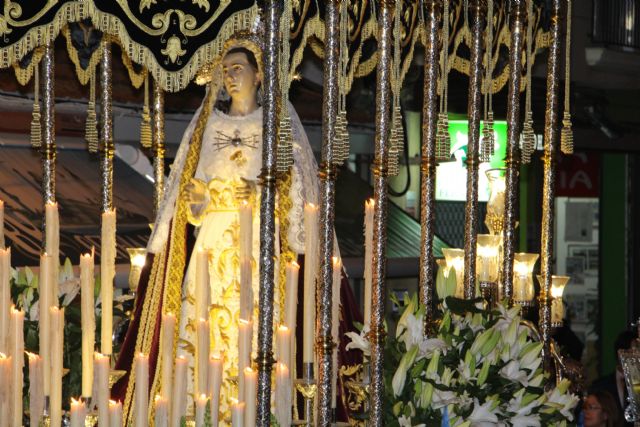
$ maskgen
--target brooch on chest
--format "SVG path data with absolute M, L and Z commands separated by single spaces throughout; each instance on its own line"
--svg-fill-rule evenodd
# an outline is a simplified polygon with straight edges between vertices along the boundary
M 226 134 L 221 131 L 216 131 L 216 137 L 214 142 L 215 150 L 220 150 L 227 147 L 237 147 L 235 148 L 246 147 L 256 149 L 258 145 L 258 135 L 252 135 L 245 137 L 240 137 L 240 130 L 236 129 L 234 132 L 233 136 Z

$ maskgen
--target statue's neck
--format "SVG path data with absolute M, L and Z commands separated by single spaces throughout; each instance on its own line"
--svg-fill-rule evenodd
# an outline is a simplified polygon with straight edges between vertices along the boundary
M 233 99 L 230 106 L 228 116 L 245 116 L 250 114 L 257 110 L 258 105 L 254 97 L 250 99 Z

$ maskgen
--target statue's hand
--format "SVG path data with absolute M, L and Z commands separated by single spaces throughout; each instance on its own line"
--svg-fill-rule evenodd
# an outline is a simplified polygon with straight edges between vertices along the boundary
M 206 185 L 203 181 L 198 179 L 192 178 L 190 182 L 185 186 L 185 196 L 187 203 L 192 205 L 196 204 L 202 204 L 206 201 L 205 197 L 207 189 Z
M 240 177 L 241 182 L 234 185 L 234 198 L 241 200 L 248 200 L 252 194 L 255 188 L 255 182 L 241 178 Z

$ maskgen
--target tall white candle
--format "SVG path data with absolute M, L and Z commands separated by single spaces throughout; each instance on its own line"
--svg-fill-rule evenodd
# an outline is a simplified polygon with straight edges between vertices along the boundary
M 292 337 L 291 332 L 288 327 L 282 325 L 277 328 L 276 334 L 276 344 L 277 358 L 278 362 L 283 363 L 288 366 L 292 365 L 291 364 L 291 345 Z
M 316 312 L 316 280 L 318 265 L 318 207 L 310 203 L 305 205 L 305 214 L 304 218 L 305 232 L 305 254 L 304 277 L 304 302 L 303 341 L 303 363 L 313 363 L 314 359 L 315 326 Z
M 209 356 L 210 351 L 209 322 L 204 319 L 198 319 L 196 326 L 197 343 L 196 350 L 196 365 L 195 386 L 196 396 L 203 394 L 207 394 L 207 387 Z
M 168 404 L 167 400 L 160 395 L 156 395 L 154 404 L 155 406 L 155 427 L 168 427 Z
M 186 386 L 188 362 L 183 356 L 178 356 L 175 360 L 175 374 L 173 387 L 174 391 L 170 413 L 171 423 L 171 427 L 179 427 L 182 416 L 186 415 Z
M 24 321 L 24 312 L 16 310 L 12 307 L 10 315 L 10 346 L 12 361 L 12 376 L 11 380 L 13 385 L 13 390 L 11 403 L 12 409 L 12 421 L 11 425 L 15 427 L 22 427 L 23 401 L 22 389 L 23 379 L 24 353 L 24 333 L 23 329 Z
M 53 296 L 52 305 L 57 305 L 58 303 L 59 288 L 58 277 L 60 263 L 59 250 L 59 215 L 57 202 L 50 202 L 45 205 L 45 252 L 53 257 L 54 262 L 53 267 L 53 277 L 54 279 L 51 284 Z
M 245 387 L 244 377 L 243 375 L 244 369 L 251 366 L 250 360 L 252 340 L 253 326 L 252 322 L 240 318 L 239 323 L 238 337 L 239 341 L 238 346 L 238 386 L 239 400 L 243 399 Z
M 240 274 L 240 312 L 239 317 L 243 319 L 251 319 L 253 310 L 252 262 L 253 231 L 252 212 L 252 205 L 244 201 L 240 207 L 239 212 L 240 233 L 239 250 Z
M 116 214 L 115 210 L 102 213 L 101 244 L 101 289 L 100 289 L 102 309 L 101 328 L 101 352 L 107 355 L 111 355 L 112 351 L 113 307 L 113 284 L 115 273 L 116 245 Z
M 85 427 L 85 416 L 86 418 L 85 403 L 82 401 L 71 398 L 70 413 L 70 427 Z
M 252 254 L 253 238 L 252 210 L 252 206 L 247 201 L 243 201 L 239 209 L 240 238 L 239 247 L 240 258 L 251 258 Z
M 146 427 L 148 424 L 148 411 L 149 389 L 149 357 L 143 353 L 139 353 L 135 358 L 135 363 L 134 367 L 135 371 L 135 400 L 134 413 L 135 427 Z
M 0 200 L 0 249 L 4 249 L 5 247 L 4 225 L 4 201 Z
M 109 367 L 109 356 L 95 352 L 94 355 L 94 369 L 96 388 L 96 396 L 95 397 L 98 410 L 98 420 L 101 425 L 109 426 Z
M 43 388 L 45 396 L 50 396 L 51 364 L 50 354 L 51 340 L 51 325 L 49 319 L 49 308 L 53 305 L 52 296 L 53 267 L 54 263 L 53 257 L 47 254 L 43 254 L 40 259 L 39 290 L 39 341 L 40 355 L 42 359 L 43 375 Z
M 82 396 L 89 399 L 92 395 L 93 379 L 93 353 L 95 350 L 95 323 L 94 300 L 94 253 L 93 252 L 81 255 L 80 260 L 81 309 L 82 343 Z
M 292 422 L 292 417 L 291 413 L 292 407 L 292 394 L 290 373 L 287 365 L 280 363 L 276 363 L 276 375 L 275 382 L 276 394 L 275 400 L 277 403 L 275 406 L 275 416 L 280 426 L 290 426 Z
M 252 282 L 252 262 L 250 258 L 240 258 L 240 274 L 241 278 L 240 283 L 240 304 L 239 317 L 245 319 L 251 319 L 253 315 L 253 300 L 254 298 Z
M 196 319 L 209 319 L 210 293 L 209 263 L 210 251 L 202 248 L 196 252 L 196 278 L 195 283 Z
M 370 199 L 365 202 L 365 244 L 364 267 L 364 326 L 368 329 L 370 323 L 371 311 L 372 285 L 372 265 L 373 231 L 373 220 L 375 203 L 373 199 Z
M 10 249 L 0 249 L 0 352 L 8 353 L 9 349 L 9 326 L 10 318 L 9 311 L 12 304 L 11 300 L 10 285 L 10 277 L 11 253 Z
M 286 294 L 285 299 L 285 325 L 292 331 L 292 335 L 295 335 L 295 331 L 297 316 L 297 310 L 298 300 L 297 296 L 298 290 L 299 265 L 295 262 L 289 262 L 286 267 L 286 275 L 285 290 Z
M 245 427 L 244 420 L 244 415 L 245 403 L 232 398 L 231 408 L 232 416 L 232 427 Z
M 122 427 L 123 415 L 122 405 L 120 401 L 116 402 L 111 400 L 109 402 L 109 413 L 110 427 Z
M 50 402 L 50 418 L 52 427 L 60 427 L 62 419 L 62 387 L 63 365 L 64 331 L 64 308 L 60 308 L 52 306 L 49 312 L 51 327 L 52 338 L 51 343 L 51 379 Z
M 207 394 L 201 394 L 196 397 L 195 403 L 196 409 L 195 413 L 196 415 L 195 422 L 196 420 L 196 427 L 204 427 L 204 422 L 207 400 Z
M 342 269 L 342 263 L 339 257 L 332 257 L 332 271 L 333 275 L 332 280 L 332 310 L 331 331 L 333 342 L 336 344 L 333 349 L 332 354 L 333 363 L 332 376 L 332 408 L 336 408 L 337 398 L 337 377 L 338 365 L 337 354 L 339 339 L 339 324 L 340 300 L 340 288 Z
M 216 355 L 212 355 L 209 360 L 209 376 L 208 385 L 209 389 L 208 392 L 211 397 L 210 406 L 210 410 L 212 423 L 213 427 L 218 425 L 220 398 L 220 392 L 222 381 L 222 374 L 223 360 L 222 356 Z
M 256 404 L 257 382 L 257 372 L 249 367 L 244 369 L 245 389 L 244 398 L 245 408 L 244 421 L 246 426 L 256 426 Z
M 30 425 L 35 426 L 39 425 L 40 420 L 43 416 L 44 406 L 43 374 L 42 359 L 40 356 L 32 353 L 27 353 L 29 361 L 29 403 Z
M 8 387 L 0 387 L 0 412 L 3 416 L 8 418 L 9 412 L 9 401 L 11 393 L 11 385 L 9 382 Z M 11 378 L 11 357 L 1 352 L 0 353 L 0 376 L 3 378 Z
M 162 314 L 161 334 L 161 359 L 162 363 L 161 372 L 162 383 L 161 392 L 162 397 L 167 400 L 169 409 L 171 407 L 172 389 L 173 361 L 173 348 L 176 319 L 175 315 L 171 313 Z

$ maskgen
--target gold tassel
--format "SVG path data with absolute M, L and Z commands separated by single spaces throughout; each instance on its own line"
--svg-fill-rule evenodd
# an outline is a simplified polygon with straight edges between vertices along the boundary
M 565 110 L 563 117 L 561 133 L 560 139 L 561 143 L 561 151 L 565 154 L 573 154 L 574 152 L 573 134 L 571 120 L 571 116 L 569 112 Z
M 149 150 L 152 146 L 152 138 L 151 119 L 149 105 L 149 78 L 148 73 L 145 78 L 144 85 L 144 104 L 143 109 L 141 115 L 140 138 L 140 142 L 142 147 Z
M 533 129 L 533 125 L 532 112 L 528 110 L 525 114 L 525 118 L 521 134 L 522 144 L 521 156 L 521 160 L 523 164 L 527 164 L 531 162 L 532 156 L 535 150 L 535 134 Z
M 34 64 L 34 102 L 32 114 L 32 119 L 30 128 L 30 132 L 31 144 L 33 148 L 40 148 L 42 145 L 42 139 L 41 118 L 39 96 L 39 64 Z
M 293 165 L 293 145 L 291 119 L 287 113 L 280 121 L 280 125 L 277 151 L 277 166 L 276 164 L 277 171 L 283 173 L 288 172 L 289 168 Z
M 400 152 L 403 142 L 404 133 L 400 106 L 396 106 L 393 111 L 391 135 L 390 139 L 389 162 L 389 176 L 396 176 L 399 172 L 399 162 Z
M 98 153 L 99 144 L 99 140 L 97 128 L 97 117 L 95 99 L 95 67 L 91 72 L 89 84 L 90 86 L 90 97 L 87 108 L 87 114 L 85 126 L 85 139 L 87 142 L 89 152 L 93 154 Z
M 442 112 L 438 114 L 437 128 L 436 135 L 436 161 L 441 162 L 445 162 L 450 160 L 451 156 L 450 149 L 450 137 L 448 129 L 448 117 L 446 112 Z
M 489 162 L 494 153 L 495 140 L 493 126 L 494 122 L 493 113 L 494 112 L 490 111 L 487 114 L 487 118 L 484 122 L 483 132 L 480 157 L 480 162 Z
M 570 67 L 571 21 L 571 0 L 567 0 L 567 23 L 565 49 L 565 90 L 563 124 L 561 132 L 561 151 L 565 154 L 573 154 L 574 150 L 573 137 L 570 109 Z
M 336 137 L 334 159 L 333 163 L 338 166 L 347 160 L 349 156 L 349 135 L 347 127 L 348 123 L 345 110 L 341 108 L 336 119 L 336 123 L 335 127 Z

